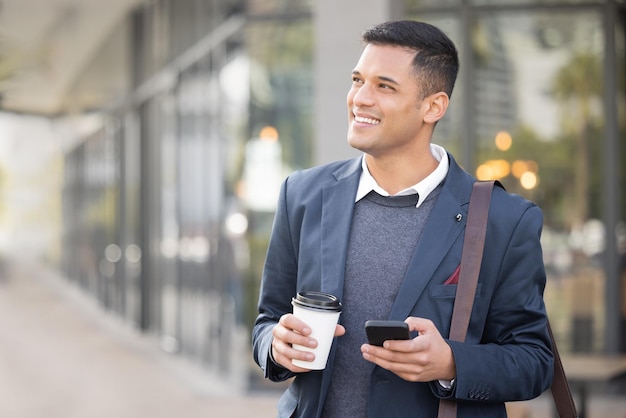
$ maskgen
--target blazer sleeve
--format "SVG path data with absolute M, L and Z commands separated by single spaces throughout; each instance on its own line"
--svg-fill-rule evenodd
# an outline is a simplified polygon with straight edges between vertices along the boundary
M 282 184 L 267 252 L 260 288 L 258 308 L 259 314 L 255 322 L 252 332 L 253 355 L 256 362 L 264 372 L 265 377 L 273 381 L 284 381 L 295 374 L 273 362 L 270 356 L 273 329 L 283 314 L 291 312 L 291 298 L 296 294 L 297 270 L 297 258 L 290 232 L 287 205 L 288 178 Z
M 492 225 L 492 233 L 498 234 L 497 245 L 503 245 L 505 249 L 500 261 L 488 260 L 491 253 L 500 254 L 486 243 L 483 265 L 488 264 L 487 274 L 496 275 L 491 298 L 487 312 L 480 343 L 448 341 L 455 359 L 457 371 L 454 393 L 436 391 L 435 395 L 441 397 L 453 397 L 459 400 L 472 400 L 500 402 L 531 399 L 541 394 L 550 386 L 553 376 L 553 357 L 549 335 L 547 331 L 547 317 L 543 300 L 543 294 L 546 278 L 540 241 L 543 218 L 541 210 L 530 202 L 510 235 L 502 232 L 507 228 L 497 224 Z M 503 235 L 509 242 L 498 241 Z M 512 220 L 505 217 L 504 222 L 508 223 Z

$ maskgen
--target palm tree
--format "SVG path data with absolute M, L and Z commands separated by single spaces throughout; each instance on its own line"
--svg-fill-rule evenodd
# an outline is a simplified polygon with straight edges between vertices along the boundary
M 556 99 L 562 103 L 562 124 L 565 136 L 573 139 L 574 159 L 573 200 L 570 222 L 574 228 L 581 227 L 589 216 L 590 174 L 590 147 L 594 139 L 591 134 L 594 126 L 598 126 L 601 113 L 603 92 L 602 87 L 602 69 L 599 56 L 586 52 L 582 52 L 574 55 L 557 73 L 553 81 L 552 91 Z

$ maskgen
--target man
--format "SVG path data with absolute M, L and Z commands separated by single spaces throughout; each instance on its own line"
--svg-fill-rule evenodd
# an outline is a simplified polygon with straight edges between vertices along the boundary
M 458 70 L 457 52 L 452 42 L 438 29 L 425 23 L 409 21 L 386 22 L 365 32 L 363 39 L 366 45 L 352 75 L 352 86 L 348 94 L 348 144 L 363 152 L 363 157 L 293 173 L 282 186 L 260 290 L 259 313 L 253 332 L 254 358 L 270 380 L 281 381 L 296 376 L 278 404 L 279 417 L 436 417 L 440 398 L 457 400 L 459 417 L 506 417 L 504 402 L 534 398 L 551 384 L 553 359 L 547 332 L 543 293 L 545 278 L 540 241 L 542 213 L 534 204 L 497 188 L 493 191 L 483 262 L 466 342 L 447 341 L 458 277 L 468 203 L 474 178 L 462 170 L 441 147 L 430 143 L 435 126 L 446 112 Z M 311 353 L 293 349 L 292 344 L 315 346 L 308 327 L 291 314 L 291 297 L 306 289 L 331 293 L 342 299 L 343 311 L 326 369 L 314 372 L 294 366 L 291 359 L 311 360 Z M 404 320 L 415 337 L 404 341 L 387 341 L 383 347 L 368 345 L 363 323 L 371 319 Z

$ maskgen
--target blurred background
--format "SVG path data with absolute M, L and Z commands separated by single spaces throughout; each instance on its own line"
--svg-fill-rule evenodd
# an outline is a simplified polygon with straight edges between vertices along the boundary
M 361 48 L 359 33 L 373 24 L 396 17 L 423 20 L 441 27 L 459 47 L 461 72 L 447 117 L 437 126 L 434 141 L 452 152 L 463 166 L 480 178 L 497 178 L 511 191 L 534 201 L 545 211 L 543 242 L 548 279 L 545 300 L 561 353 L 620 359 L 626 354 L 626 65 L 626 3 L 619 0 L 172 0 L 0 0 L 0 255 L 5 293 L 16 265 L 52 273 L 106 317 L 147 339 L 154 349 L 193 364 L 208 378 L 245 395 L 267 387 L 251 358 L 249 336 L 256 313 L 257 292 L 280 182 L 293 170 L 358 155 L 346 145 L 346 95 Z M 622 400 L 626 395 L 623 382 L 602 378 L 590 389 Z

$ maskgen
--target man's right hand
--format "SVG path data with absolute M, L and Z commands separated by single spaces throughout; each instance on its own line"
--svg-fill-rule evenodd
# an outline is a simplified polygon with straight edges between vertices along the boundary
M 299 367 L 292 364 L 292 359 L 296 359 L 304 361 L 313 361 L 315 357 L 313 353 L 297 350 L 292 347 L 293 344 L 315 348 L 317 345 L 317 341 L 309 336 L 312 330 L 303 322 L 290 313 L 282 316 L 272 332 L 273 338 L 271 350 L 274 361 L 283 367 L 295 373 L 300 373 L 309 371 L 309 369 Z M 345 328 L 337 324 L 334 336 L 340 336 L 345 334 Z

